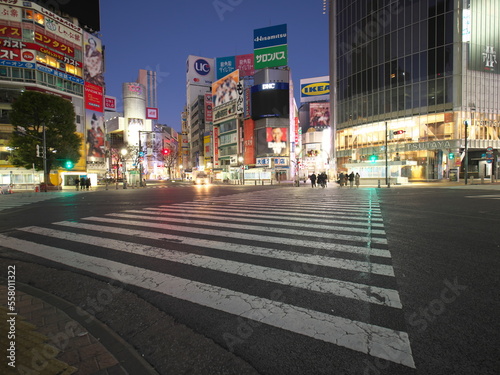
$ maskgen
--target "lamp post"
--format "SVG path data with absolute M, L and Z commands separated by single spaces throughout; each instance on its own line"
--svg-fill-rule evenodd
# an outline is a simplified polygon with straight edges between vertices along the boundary
M 125 158 L 128 152 L 127 149 L 122 149 L 121 151 L 123 168 L 122 172 L 123 176 L 123 189 L 127 189 L 127 185 L 126 168 L 126 160 Z
M 389 189 L 390 187 L 390 178 L 388 175 L 389 171 L 388 166 L 388 125 L 386 120 L 385 125 L 385 166 L 386 184 Z
M 468 183 L 468 124 L 469 126 L 468 121 L 465 121 L 465 128 L 464 141 L 465 145 L 464 150 L 464 161 L 465 165 L 464 169 L 465 173 L 465 177 L 464 181 L 466 186 Z M 470 110 L 471 110 L 471 125 L 475 124 L 474 123 L 474 119 L 475 111 L 476 110 L 475 106 L 472 106 Z
M 246 184 L 245 183 L 244 170 L 244 165 L 243 163 L 244 159 L 241 155 L 238 159 L 240 163 L 241 172 L 241 176 L 240 180 L 242 185 Z

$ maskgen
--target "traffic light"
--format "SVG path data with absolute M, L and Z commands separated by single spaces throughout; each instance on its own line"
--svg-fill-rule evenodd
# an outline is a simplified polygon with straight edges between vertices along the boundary
M 170 154 L 171 150 L 166 148 L 162 150 L 163 155 L 166 156 Z
M 403 130 L 396 130 L 398 131 L 394 131 L 393 134 L 396 135 L 403 134 L 407 131 Z
M 378 156 L 374 154 L 374 155 L 369 156 L 369 161 L 372 162 L 376 162 L 378 160 Z
M 453 152 L 452 154 L 451 151 L 448 156 L 450 160 L 454 159 L 455 156 Z
M 73 162 L 70 160 L 66 160 L 64 165 L 66 169 L 72 169 L 74 166 Z
M 40 145 L 37 144 L 36 147 L 36 157 L 41 157 L 40 149 Z

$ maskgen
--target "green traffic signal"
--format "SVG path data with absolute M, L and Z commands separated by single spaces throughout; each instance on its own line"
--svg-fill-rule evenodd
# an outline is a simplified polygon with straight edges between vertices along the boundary
M 71 160 L 67 160 L 66 162 L 65 160 L 65 168 L 68 169 L 72 169 L 74 166 L 73 162 Z
M 369 157 L 369 161 L 372 162 L 374 162 L 378 160 L 378 156 L 376 155 L 372 155 Z

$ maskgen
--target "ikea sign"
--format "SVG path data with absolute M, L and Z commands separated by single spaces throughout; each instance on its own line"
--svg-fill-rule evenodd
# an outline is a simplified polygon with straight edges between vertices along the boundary
M 316 96 L 325 95 L 329 95 L 330 91 L 330 83 L 328 82 L 317 82 L 315 83 L 311 83 L 302 85 L 301 88 L 301 96 L 304 97 Z

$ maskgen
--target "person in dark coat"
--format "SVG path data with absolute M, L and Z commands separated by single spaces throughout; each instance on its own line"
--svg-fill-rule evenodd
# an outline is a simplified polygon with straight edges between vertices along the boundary
M 83 190 L 85 189 L 85 184 L 86 180 L 85 177 L 81 177 L 83 178 L 80 178 L 80 189 Z
M 314 173 L 310 176 L 311 184 L 312 188 L 316 187 L 316 180 L 317 178 L 315 173 Z
M 75 179 L 75 184 L 77 192 L 79 189 L 80 183 L 80 179 L 78 177 Z
M 91 182 L 90 178 L 88 176 L 85 181 L 86 190 L 90 190 Z

